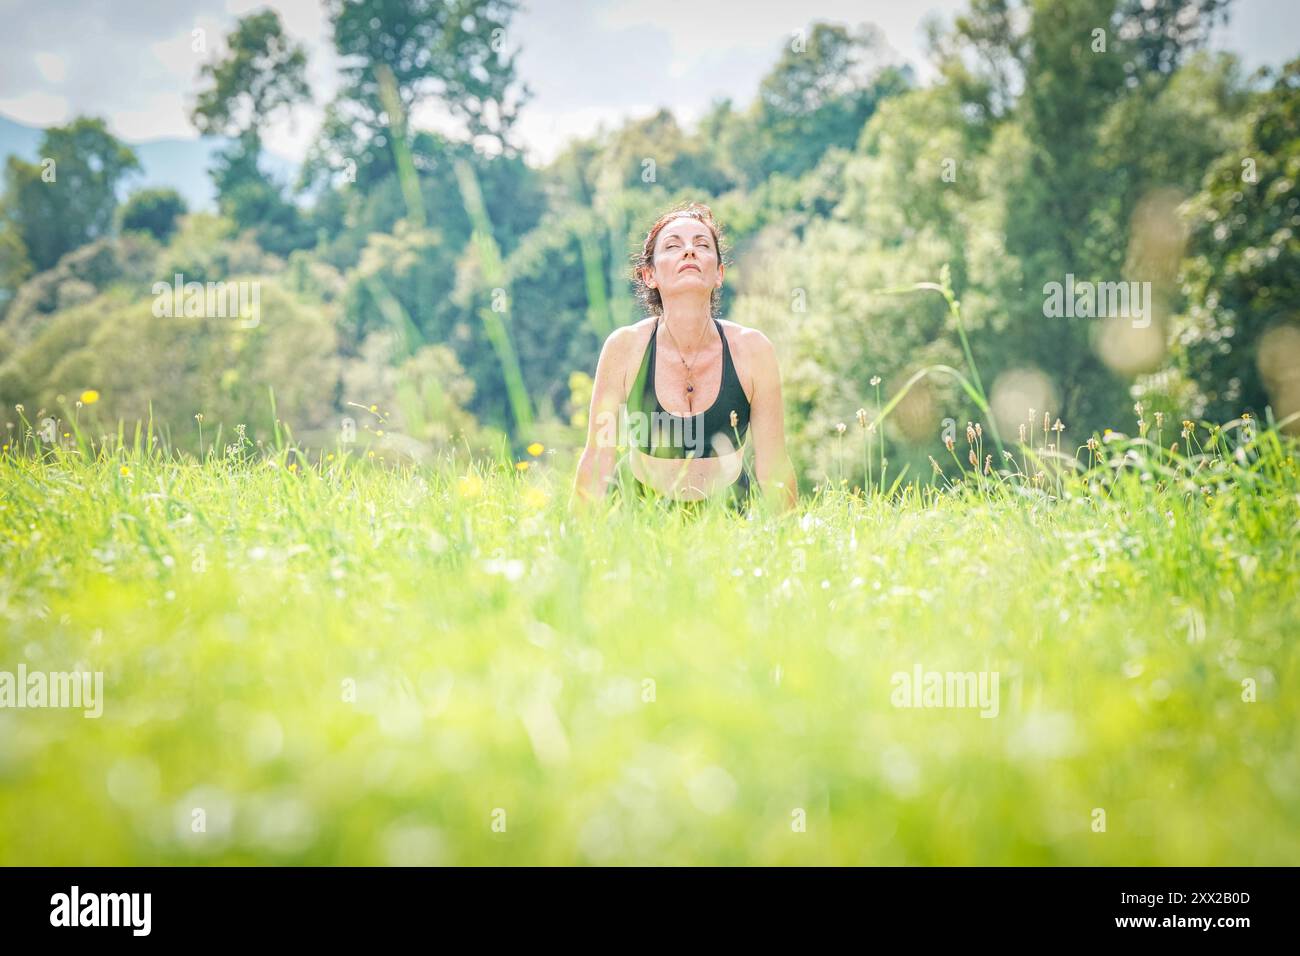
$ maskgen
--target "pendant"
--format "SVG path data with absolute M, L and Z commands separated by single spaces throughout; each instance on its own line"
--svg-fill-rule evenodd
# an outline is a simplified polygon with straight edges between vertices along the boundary
M 686 390 L 688 393 L 693 392 L 693 385 L 689 383 L 688 383 L 686 387 Z

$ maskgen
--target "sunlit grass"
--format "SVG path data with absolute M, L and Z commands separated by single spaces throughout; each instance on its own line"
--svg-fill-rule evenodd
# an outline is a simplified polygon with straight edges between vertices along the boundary
M 33 437 L 0 455 L 0 669 L 103 670 L 106 702 L 98 721 L 69 710 L 0 710 L 0 864 L 303 863 L 1261 864 L 1294 862 L 1300 852 L 1300 706 L 1296 702 L 1300 485 L 1293 450 L 1274 430 L 1195 429 L 1174 453 L 1167 435 L 1083 443 L 1079 469 L 1041 449 L 1014 448 L 987 473 L 968 466 L 965 435 L 943 473 L 890 499 L 821 489 L 792 514 L 669 513 L 628 503 L 579 517 L 566 510 L 573 461 L 546 453 L 525 469 L 450 463 L 398 468 L 352 454 L 241 447 L 226 434 L 203 461 L 166 454 L 142 438 L 42 452 Z M 898 709 L 891 704 L 891 674 L 924 670 L 999 672 L 999 716 L 968 709 Z M 1094 832 L 1095 808 L 1106 811 L 1106 832 Z

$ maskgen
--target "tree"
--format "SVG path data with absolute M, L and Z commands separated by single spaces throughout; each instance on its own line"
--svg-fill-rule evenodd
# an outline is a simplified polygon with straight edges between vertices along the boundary
M 132 194 L 122 208 L 120 216 L 120 228 L 124 231 L 140 231 L 149 233 L 161 242 L 166 243 L 175 231 L 178 218 L 187 212 L 187 206 L 180 194 L 173 189 L 145 189 Z
M 392 138 L 410 142 L 406 120 L 419 106 L 433 101 L 464 124 L 470 141 L 486 140 L 509 154 L 518 150 L 511 140 L 511 129 L 530 91 L 515 81 L 515 53 L 504 55 L 502 39 L 518 4 L 515 0 L 329 0 L 327 7 L 333 24 L 335 47 L 344 61 L 343 86 L 329 111 L 316 152 L 316 166 L 340 169 L 352 162 L 357 183 L 365 184 L 381 179 L 398 168 Z
M 261 132 L 278 111 L 291 109 L 311 96 L 305 77 L 306 54 L 301 45 L 291 42 L 284 34 L 278 13 L 268 10 L 242 17 L 227 39 L 228 51 L 224 57 L 205 64 L 200 71 L 200 80 L 210 85 L 200 93 L 190 116 L 201 134 L 241 138 L 250 136 L 260 145 Z
M 1197 67 L 1205 77 L 1203 102 L 1175 88 L 1188 56 L 1205 43 L 1224 5 L 1220 0 L 978 0 L 935 48 L 943 74 L 971 114 L 984 120 L 990 143 L 1008 123 L 1023 133 L 1023 150 L 1009 153 L 994 185 L 1004 196 L 1004 258 L 988 291 L 1004 304 L 1006 336 L 997 341 L 975 342 L 976 359 L 995 369 L 1011 360 L 1004 343 L 1015 341 L 1017 361 L 1045 371 L 1058 387 L 1061 416 L 1069 426 L 1092 427 L 1115 423 L 1127 404 L 1122 397 L 1125 380 L 1159 365 L 1177 264 L 1155 276 L 1130 274 L 1141 259 L 1132 234 L 1144 202 L 1158 187 L 1171 195 L 1192 193 L 1223 129 L 1222 116 L 1233 108 L 1232 76 L 1214 76 L 1219 67 Z M 1121 322 L 1045 319 L 1041 290 L 1048 281 L 1062 282 L 1068 274 L 1080 280 L 1161 279 L 1160 308 L 1148 333 Z
M 199 76 L 207 85 L 199 95 L 190 117 L 202 135 L 229 137 L 233 140 L 219 153 L 211 174 L 218 191 L 219 209 L 241 227 L 253 229 L 264 248 L 282 255 L 309 244 L 312 237 L 302 223 L 298 209 L 260 168 L 263 131 L 276 115 L 311 98 L 305 76 L 306 50 L 286 37 L 277 12 L 269 10 L 242 17 L 227 39 L 227 54 L 204 65 Z
M 0 219 L 0 318 L 4 315 L 13 292 L 31 274 L 32 266 L 22 239 L 17 229 Z
M 1300 219 L 1300 200 L 1295 191 L 1300 172 L 1300 59 L 1293 59 L 1275 76 L 1272 88 L 1259 96 L 1249 114 L 1240 142 L 1229 147 L 1210 168 L 1201 191 L 1189 204 L 1192 256 L 1184 269 L 1189 308 L 1175 329 L 1179 351 L 1175 360 L 1199 386 L 1203 400 L 1195 412 L 1220 421 L 1250 410 L 1259 416 L 1270 402 L 1278 419 L 1300 410 L 1300 245 L 1295 226 Z
M 21 241 L 27 259 L 36 272 L 52 267 L 63 255 L 85 243 L 112 232 L 117 201 L 117 189 L 124 178 L 141 167 L 135 153 L 109 133 L 103 120 L 83 117 L 66 126 L 47 129 L 40 146 L 41 162 L 35 165 L 11 156 L 7 162 L 5 195 L 0 200 L 0 219 Z M 16 245 L 11 238 L 12 256 L 17 262 Z M 11 266 L 6 271 L 16 274 Z
M 852 31 L 840 25 L 814 23 L 808 37 L 799 35 L 784 49 L 780 59 L 761 81 L 753 127 L 754 148 L 750 148 L 746 171 L 753 184 L 777 172 L 794 178 L 815 167 L 823 155 L 832 147 L 851 148 L 882 99 L 903 92 L 912 85 L 910 69 L 882 65 L 883 38 L 875 28 Z

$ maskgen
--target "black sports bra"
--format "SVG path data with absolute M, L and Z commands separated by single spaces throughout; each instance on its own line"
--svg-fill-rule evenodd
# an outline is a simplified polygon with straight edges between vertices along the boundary
M 749 429 L 750 404 L 739 379 L 724 332 L 718 319 L 713 320 L 723 347 L 722 380 L 717 398 L 709 409 L 691 416 L 678 416 L 664 410 L 655 391 L 656 346 L 659 321 L 658 317 L 627 401 L 630 445 L 656 458 L 714 457 L 742 447 Z

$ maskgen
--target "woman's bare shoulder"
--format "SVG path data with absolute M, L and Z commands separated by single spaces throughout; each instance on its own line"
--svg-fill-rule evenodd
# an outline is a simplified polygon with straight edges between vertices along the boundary
M 607 336 L 603 349 L 612 356 L 626 358 L 634 352 L 638 353 L 648 342 L 654 326 L 654 317 L 648 317 L 632 324 L 616 328 Z
M 734 355 L 738 352 L 738 358 L 747 361 L 762 357 L 769 357 L 775 352 L 770 340 L 761 330 L 743 325 L 729 320 L 719 320 Z
M 610 374 L 626 382 L 628 371 L 638 365 L 652 333 L 654 325 L 654 317 L 648 317 L 632 324 L 615 328 L 607 337 L 602 348 L 600 363 L 608 368 Z

